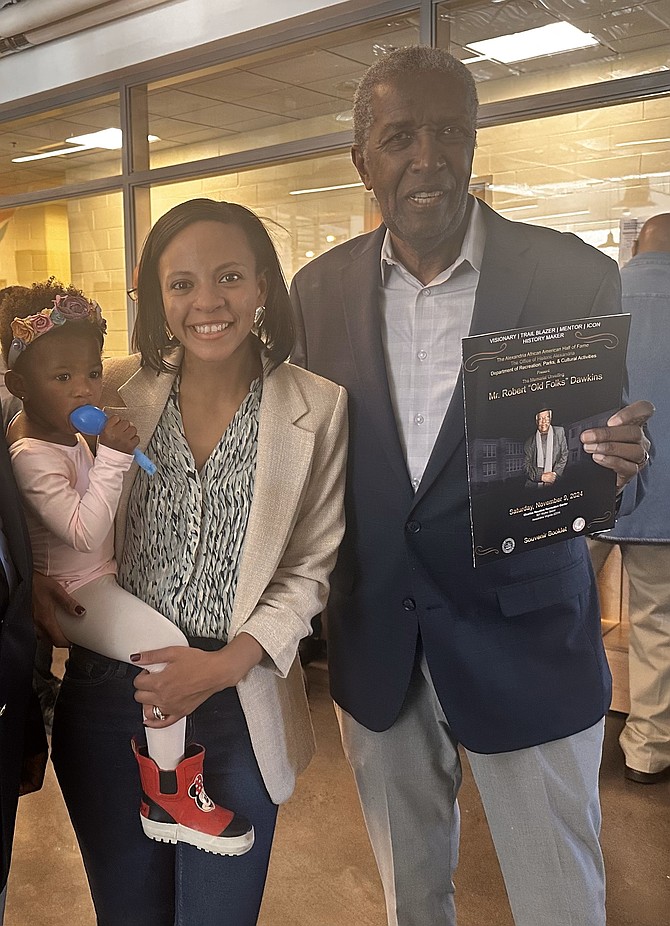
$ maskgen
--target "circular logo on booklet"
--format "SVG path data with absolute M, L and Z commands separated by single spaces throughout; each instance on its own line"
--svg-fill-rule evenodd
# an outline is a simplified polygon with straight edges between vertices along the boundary
M 509 538 L 504 539 L 501 546 L 503 553 L 509 554 L 514 550 L 515 546 L 515 542 L 513 538 Z
M 576 532 L 581 532 L 585 527 L 585 520 L 581 517 L 577 517 L 572 523 L 572 529 Z

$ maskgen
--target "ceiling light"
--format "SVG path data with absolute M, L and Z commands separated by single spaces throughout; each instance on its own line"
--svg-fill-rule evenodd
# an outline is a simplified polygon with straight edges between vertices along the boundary
M 528 217 L 528 221 L 534 221 L 550 219 L 583 215 L 588 215 L 590 210 L 580 210 L 582 211 L 566 212 Z
M 108 128 L 96 132 L 72 137 L 66 139 L 67 142 L 81 145 L 93 148 L 103 148 L 109 150 L 116 150 L 122 147 L 123 139 L 123 135 L 121 130 L 117 128 Z M 149 135 L 146 137 L 150 143 L 161 140 L 158 136 Z
M 361 187 L 364 185 L 361 181 L 356 183 L 353 183 L 329 186 L 324 187 L 289 191 L 289 195 L 301 195 L 305 194 L 316 193 Z
M 532 204 L 523 206 L 511 207 L 500 206 L 497 210 L 501 213 L 506 213 L 540 208 L 537 204 Z
M 567 195 L 578 190 L 585 190 L 589 191 L 594 188 L 609 183 L 612 178 L 605 180 L 589 178 L 562 182 L 536 184 L 532 187 L 527 184 L 498 184 L 494 183 L 487 185 L 486 189 L 491 192 L 518 196 L 528 200 L 537 198 L 546 199 L 554 197 Z
M 75 153 L 81 151 L 96 149 L 116 150 L 122 147 L 123 138 L 121 130 L 116 128 L 109 128 L 92 133 L 66 138 L 71 147 L 54 149 L 36 154 L 11 159 L 13 163 L 18 163 L 43 159 Z M 146 137 L 150 143 L 161 140 L 158 136 L 150 135 Z
M 375 43 L 372 47 L 373 54 L 377 57 L 382 57 L 393 52 L 397 50 L 397 47 L 391 44 Z
M 66 138 L 67 142 L 84 146 L 91 148 L 102 148 L 110 150 L 119 149 L 122 147 L 123 137 L 121 130 L 116 128 L 108 128 L 95 132 Z
M 481 55 L 505 63 L 510 63 L 578 49 L 599 44 L 597 39 L 591 33 L 586 33 L 566 22 L 558 22 L 517 33 L 503 35 L 477 42 L 468 43 L 467 47 Z
M 309 250 L 305 252 L 305 257 L 309 258 L 313 258 L 315 256 L 315 252 L 311 250 Z
M 352 93 L 357 89 L 360 79 L 351 78 L 341 81 L 335 85 L 337 90 L 344 91 L 351 91 Z
M 66 154 L 74 153 L 78 151 L 89 150 L 89 146 L 85 146 L 74 146 L 66 148 L 56 149 L 32 155 L 19 157 L 11 159 L 13 163 L 19 163 L 49 158 Z
M 619 243 L 614 238 L 612 230 L 609 230 L 604 241 L 596 246 L 600 249 L 615 248 L 619 247 Z
M 645 144 L 664 143 L 670 142 L 670 138 L 666 137 L 667 138 L 663 138 L 645 139 L 641 140 L 617 143 L 616 142 L 615 147 L 621 147 L 636 146 Z
M 335 241 L 336 239 L 334 235 L 330 234 L 329 234 L 327 235 L 326 236 L 326 241 L 329 243 L 331 243 Z

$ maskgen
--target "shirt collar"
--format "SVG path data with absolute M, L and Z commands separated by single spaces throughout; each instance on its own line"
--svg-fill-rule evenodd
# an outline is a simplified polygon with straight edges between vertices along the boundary
M 483 212 L 476 197 L 471 197 L 472 206 L 468 223 L 459 256 L 453 263 L 436 276 L 430 285 L 434 285 L 444 282 L 462 262 L 468 261 L 475 271 L 480 272 L 482 263 L 486 234 Z M 391 266 L 402 267 L 405 272 L 409 272 L 394 255 L 390 231 L 387 229 L 383 240 L 381 252 L 381 274 L 382 286 L 386 283 L 388 276 L 388 271 Z

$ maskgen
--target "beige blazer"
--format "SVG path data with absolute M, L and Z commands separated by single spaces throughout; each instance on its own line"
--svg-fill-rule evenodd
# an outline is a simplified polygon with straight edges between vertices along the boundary
M 260 408 L 257 465 L 252 503 L 240 563 L 238 583 L 231 619 L 230 639 L 243 630 L 258 639 L 268 655 L 237 686 L 260 771 L 273 802 L 280 803 L 291 795 L 298 774 L 307 766 L 314 752 L 314 739 L 297 651 L 299 640 L 311 632 L 310 620 L 324 608 L 329 590 L 329 578 L 344 529 L 343 502 L 347 438 L 346 393 L 342 387 L 285 362 L 265 378 Z M 106 361 L 103 400 L 107 409 L 130 419 L 138 429 L 141 449 L 145 450 L 170 394 L 174 376 L 139 367 L 138 355 Z M 116 519 L 116 556 L 120 562 L 125 534 L 128 500 L 138 466 L 134 464 L 126 475 Z M 179 353 L 169 359 L 178 363 Z

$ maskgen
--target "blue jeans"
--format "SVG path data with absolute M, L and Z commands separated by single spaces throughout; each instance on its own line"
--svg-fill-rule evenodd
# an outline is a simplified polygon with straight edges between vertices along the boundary
M 188 738 L 205 746 L 204 779 L 207 792 L 215 802 L 245 815 L 255 827 L 255 844 L 247 854 L 235 857 L 212 855 L 185 844 L 172 845 L 155 842 L 144 835 L 139 818 L 140 794 L 139 771 L 129 743 L 132 735 L 142 731 L 141 707 L 134 699 L 133 679 L 141 669 L 73 646 L 55 710 L 52 746 L 53 762 L 84 861 L 99 926 L 252 926 L 256 923 L 264 889 L 277 812 L 267 792 L 253 752 L 247 726 L 235 689 L 227 689 L 209 698 L 190 718 Z M 191 645 L 210 650 L 212 641 L 191 640 Z

